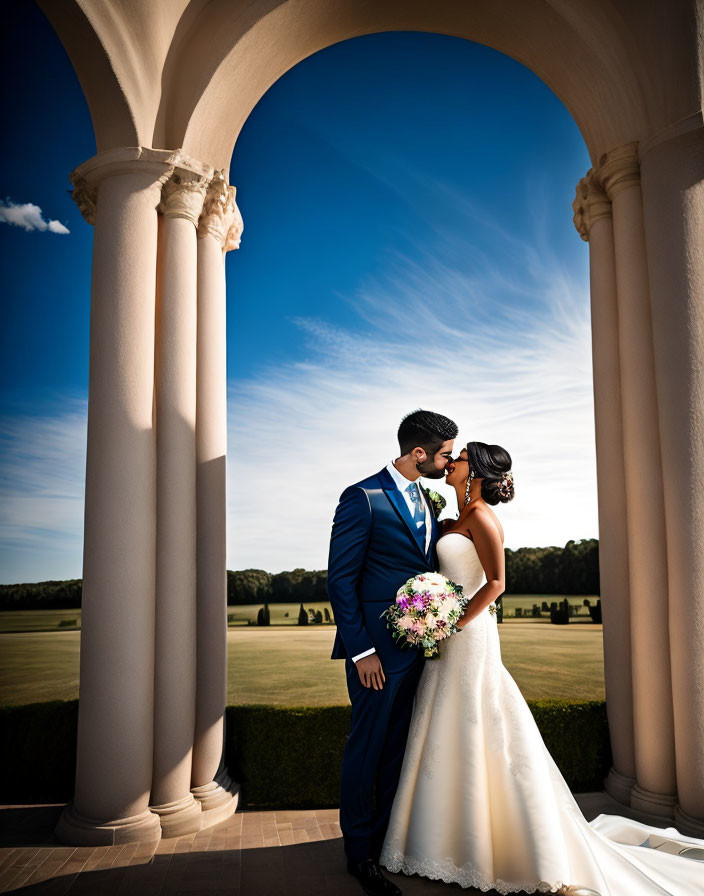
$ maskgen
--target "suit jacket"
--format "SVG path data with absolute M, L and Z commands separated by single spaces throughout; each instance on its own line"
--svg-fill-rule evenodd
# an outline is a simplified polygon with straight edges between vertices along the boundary
M 432 528 L 428 554 L 424 550 L 425 537 L 418 532 L 405 500 L 386 468 L 379 472 L 345 489 L 340 498 L 333 521 L 328 564 L 327 589 L 337 628 L 331 659 L 337 659 L 354 656 L 374 647 L 379 655 L 384 671 L 402 671 L 417 659 L 418 647 L 401 647 L 395 643 L 381 613 L 394 602 L 397 590 L 411 577 L 430 570 L 437 570 L 436 542 L 441 531 L 431 503 Z

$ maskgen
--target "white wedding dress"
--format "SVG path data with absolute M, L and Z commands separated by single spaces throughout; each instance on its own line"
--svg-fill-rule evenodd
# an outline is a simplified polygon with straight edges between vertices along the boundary
M 601 815 L 588 824 L 548 751 L 519 688 L 502 663 L 496 617 L 487 609 L 452 637 L 440 643 L 439 657 L 426 660 L 417 691 L 401 774 L 379 863 L 390 870 L 502 893 L 526 892 L 555 892 L 563 885 L 589 886 L 603 896 L 692 896 L 704 893 L 704 862 L 675 854 L 690 847 L 704 848 L 704 841 L 680 835 L 674 828 L 660 829 L 612 815 Z M 440 571 L 463 586 L 466 594 L 475 594 L 485 578 L 473 541 L 460 533 L 447 533 L 438 543 Z

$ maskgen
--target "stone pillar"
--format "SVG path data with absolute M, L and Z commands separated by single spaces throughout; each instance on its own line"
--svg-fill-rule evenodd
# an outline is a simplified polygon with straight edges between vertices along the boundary
M 653 320 L 668 549 L 669 598 L 669 626 L 678 801 L 675 816 L 678 829 L 687 834 L 704 837 L 704 129 L 700 112 L 641 148 L 642 180 Z
M 589 242 L 593 367 L 599 530 L 600 587 L 601 593 L 606 699 L 613 763 L 604 785 L 607 793 L 628 806 L 635 777 L 631 656 L 630 593 L 621 390 L 618 312 L 611 204 L 591 169 L 578 185 L 576 198 L 573 204 L 575 225 L 582 238 Z
M 196 450 L 197 512 L 197 703 L 191 788 L 204 813 L 203 825 L 216 823 L 235 812 L 239 787 L 230 779 L 224 765 L 224 717 L 226 701 L 227 662 L 226 522 L 226 456 L 227 448 L 225 251 L 238 246 L 243 222 L 235 202 L 235 188 L 228 185 L 221 170 L 212 178 L 198 230 L 198 301 Z
M 65 843 L 96 845 L 160 839 L 159 819 L 147 809 L 152 779 L 156 506 L 155 434 L 153 421 L 154 337 L 158 206 L 166 167 L 161 162 L 135 158 L 132 152 L 113 151 L 96 156 L 73 171 L 74 197 L 90 222 L 95 224 L 90 322 L 90 359 L 84 533 L 82 615 L 76 785 L 74 799 L 65 809 L 56 828 L 57 837 Z
M 636 144 L 626 144 L 601 157 L 597 174 L 612 204 L 616 271 L 629 560 L 634 738 L 637 783 L 631 791 L 631 806 L 652 814 L 672 817 L 676 791 L 668 613 L 668 574 L 661 458 L 651 315 L 639 167 Z
M 208 181 L 197 173 L 178 168 L 162 189 L 158 255 L 155 386 L 156 404 L 157 470 L 156 625 L 155 641 L 153 777 L 150 809 L 160 817 L 163 836 L 173 837 L 201 829 L 201 809 L 190 790 L 192 753 L 196 708 L 196 335 L 197 246 L 196 229 Z

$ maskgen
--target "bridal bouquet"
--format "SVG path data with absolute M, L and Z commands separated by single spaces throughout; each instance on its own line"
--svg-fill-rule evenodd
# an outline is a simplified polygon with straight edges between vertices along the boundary
M 463 595 L 462 587 L 439 573 L 428 572 L 411 578 L 398 590 L 395 602 L 380 615 L 386 617 L 386 624 L 396 641 L 402 641 L 401 646 L 422 645 L 425 657 L 436 657 L 438 652 L 438 642 L 459 631 L 456 624 L 464 610 L 467 600 Z

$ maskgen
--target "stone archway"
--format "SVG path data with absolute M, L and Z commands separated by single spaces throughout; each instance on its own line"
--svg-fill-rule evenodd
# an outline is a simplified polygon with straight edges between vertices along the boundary
M 99 153 L 72 172 L 75 199 L 95 229 L 93 267 L 78 754 L 75 795 L 56 831 L 66 842 L 97 843 L 145 840 L 197 830 L 235 811 L 237 790 L 221 763 L 225 690 L 225 312 L 224 251 L 237 245 L 242 226 L 226 171 L 239 130 L 259 98 L 283 72 L 318 49 L 347 38 L 391 29 L 441 32 L 487 44 L 527 65 L 564 101 L 584 136 L 594 166 L 577 185 L 574 224 L 590 245 L 598 486 L 607 706 L 615 762 L 605 786 L 620 801 L 675 820 L 684 833 L 704 834 L 704 568 L 700 555 L 704 539 L 704 249 L 704 131 L 702 113 L 701 5 L 695 0 L 653 0 L 646 13 L 623 0 L 505 2 L 445 0 L 431 6 L 418 0 L 259 0 L 245 5 L 219 0 L 159 0 L 127 8 L 111 0 L 38 0 L 70 54 L 90 106 Z

